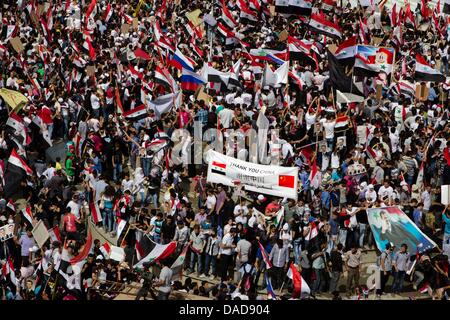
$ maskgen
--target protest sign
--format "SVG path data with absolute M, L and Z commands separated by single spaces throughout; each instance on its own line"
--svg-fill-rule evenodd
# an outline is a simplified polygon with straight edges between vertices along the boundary
M 10 42 L 12 46 L 17 53 L 21 53 L 24 49 L 23 43 L 21 42 L 20 38 L 16 37 L 15 37 L 11 39 Z
M 423 252 L 436 247 L 436 244 L 420 230 L 410 218 L 398 207 L 384 207 L 380 208 L 375 208 L 367 209 L 368 221 L 372 230 L 377 247 L 381 251 L 385 250 L 386 244 L 393 243 L 398 249 L 403 244 L 407 244 L 409 252 Z
M 111 246 L 110 259 L 113 260 L 120 262 L 122 262 L 125 258 L 125 253 L 123 248 L 115 246 Z
M 124 23 L 126 24 L 122 24 L 121 28 L 121 32 L 122 34 L 126 34 L 130 32 L 129 31 L 131 27 L 131 25 Z
M 0 241 L 4 242 L 5 241 L 13 237 L 14 235 L 14 229 L 15 225 L 13 222 L 12 224 L 8 224 L 0 228 Z
M 450 185 L 442 185 L 441 188 L 441 203 L 444 205 L 449 205 L 450 203 Z
M 40 248 L 41 248 L 50 237 L 50 235 L 42 220 L 39 220 L 35 225 L 32 231 L 33 236 L 36 242 Z
M 86 72 L 89 77 L 91 77 L 95 75 L 96 67 L 94 66 L 87 66 L 86 68 Z
M 192 22 L 194 26 L 197 26 L 201 24 L 202 23 L 202 19 L 199 18 L 200 13 L 201 15 L 201 11 L 200 9 L 196 9 L 196 10 L 186 13 L 186 18 L 187 16 L 188 20 Z
M 298 167 L 287 167 L 262 165 L 244 161 L 223 155 L 223 154 L 210 150 L 208 153 L 208 165 L 207 182 L 216 183 L 220 183 L 229 186 L 235 186 L 238 180 L 245 190 L 282 197 L 297 199 L 298 173 Z

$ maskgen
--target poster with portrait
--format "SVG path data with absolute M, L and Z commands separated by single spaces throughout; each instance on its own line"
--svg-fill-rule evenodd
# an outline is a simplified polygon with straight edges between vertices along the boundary
M 10 224 L 8 224 L 0 228 L 0 241 L 3 242 L 13 237 L 14 235 L 14 223 Z
M 401 209 L 397 207 L 384 207 L 380 208 L 375 208 L 367 209 L 368 221 L 374 236 L 377 247 L 381 251 L 385 250 L 386 243 L 393 243 L 398 249 L 403 243 L 407 244 L 409 253 L 415 253 L 417 249 L 421 253 L 437 246 L 429 237 L 427 237 Z

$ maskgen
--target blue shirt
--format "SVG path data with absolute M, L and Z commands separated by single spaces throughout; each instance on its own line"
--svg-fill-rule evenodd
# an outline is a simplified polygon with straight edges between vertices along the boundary
M 413 214 L 414 223 L 419 227 L 422 227 L 422 212 L 420 210 L 416 209 L 414 209 Z
M 305 171 L 302 171 L 300 174 L 300 178 L 302 185 L 305 190 L 309 189 L 310 182 L 309 177 L 309 173 Z
M 450 218 L 445 214 L 443 214 L 443 219 L 445 223 L 444 233 L 446 234 L 450 234 Z
M 331 196 L 330 198 L 330 193 L 326 191 L 323 191 L 321 197 L 322 206 L 327 209 L 331 208 L 330 207 L 330 202 Z
M 196 116 L 198 117 L 198 121 L 199 121 L 203 124 L 201 125 L 206 125 L 208 121 L 208 111 L 204 109 L 200 109 L 197 113 Z

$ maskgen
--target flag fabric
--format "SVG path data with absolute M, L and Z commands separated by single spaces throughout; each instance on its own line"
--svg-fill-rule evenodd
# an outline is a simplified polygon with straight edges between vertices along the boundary
M 418 54 L 416 54 L 416 58 L 415 73 L 414 78 L 418 81 L 444 82 L 446 81 L 446 77 L 438 71 L 430 66 L 426 61 L 424 57 Z
M 276 295 L 273 289 L 271 282 L 271 280 L 267 273 L 265 273 L 265 280 L 267 292 L 267 295 L 269 300 L 278 300 Z
M 265 262 L 266 269 L 269 270 L 272 266 L 272 264 L 269 258 L 269 256 L 265 249 L 259 241 L 258 240 L 258 245 L 261 252 L 262 257 L 264 262 Z
M 444 3 L 442 11 L 445 14 L 450 14 L 450 0 L 444 0 Z
M 312 11 L 312 1 L 304 0 L 289 0 L 289 4 L 288 9 L 290 14 L 299 15 L 311 15 Z
M 182 70 L 182 75 L 180 79 L 181 83 L 181 89 L 186 90 L 192 91 L 196 91 L 201 85 L 205 84 L 205 79 L 203 79 L 202 75 L 200 75 L 194 72 L 184 68 Z
M 316 221 L 312 221 L 310 224 L 310 229 L 308 233 L 305 237 L 305 240 L 310 241 L 315 238 L 318 234 L 318 226 Z
M 133 266 L 135 268 L 141 268 L 145 262 L 154 262 L 162 260 L 169 257 L 170 256 L 175 252 L 177 245 L 178 244 L 174 241 L 164 245 L 158 244 L 150 240 L 152 242 L 153 246 L 153 247 L 150 253 L 146 255 L 146 256 Z
M 348 93 L 352 93 L 358 95 L 363 96 L 365 95 L 361 92 L 359 90 L 353 82 L 352 77 L 346 75 L 343 67 L 340 63 L 338 59 L 328 50 L 328 60 L 329 66 L 330 80 L 334 88 L 342 92 Z
M 353 74 L 357 76 L 374 77 L 375 77 L 380 73 L 380 69 L 376 63 L 374 58 L 373 56 L 365 57 L 364 55 L 358 54 L 355 57 L 355 62 Z
M 155 112 L 156 116 L 161 117 L 161 115 L 165 113 L 170 111 L 172 107 L 179 108 L 180 104 L 181 106 L 181 102 L 182 94 L 180 90 L 176 92 L 157 97 L 156 99 L 149 102 L 149 108 L 153 109 Z
M 21 93 L 17 91 L 4 88 L 0 88 L 0 95 L 5 102 L 14 110 L 18 110 L 19 109 L 29 101 L 28 98 Z
M 128 226 L 128 222 L 125 220 L 118 218 L 117 223 L 117 233 L 116 231 L 118 241 L 117 242 L 117 246 L 121 246 L 124 235 L 126 232 L 126 228 L 124 227 Z
M 309 294 L 311 292 L 309 287 L 302 277 L 295 264 L 291 262 L 287 275 L 288 278 L 292 280 L 294 289 L 292 294 L 292 298 L 297 299 L 301 297 L 302 293 Z
M 187 57 L 177 48 L 176 47 L 176 51 L 171 61 L 170 59 L 170 64 L 174 67 L 180 70 L 184 68 L 193 71 L 194 69 L 195 62 L 191 59 Z
M 8 119 L 6 123 L 6 125 L 14 129 L 15 130 L 15 134 L 19 135 L 23 138 L 22 143 L 24 145 L 28 145 L 31 143 L 31 139 L 29 135 L 28 136 L 26 128 L 23 118 L 18 115 L 14 112 L 11 112 Z
M 92 234 L 89 229 L 87 237 L 86 242 L 84 245 L 83 249 L 79 252 L 77 256 L 73 257 L 70 261 L 71 264 L 75 264 L 87 259 L 88 255 L 90 252 L 94 244 Z
M 83 49 L 84 48 L 88 51 L 91 61 L 95 61 L 96 59 L 96 53 L 94 48 L 89 37 L 86 37 L 85 41 L 83 45 Z
M 97 202 L 93 201 L 94 202 L 90 202 L 89 205 L 90 212 L 92 216 L 94 223 L 97 224 L 102 221 L 102 216 L 98 205 Z
M 394 54 L 395 50 L 392 48 L 379 47 L 362 45 L 357 45 L 357 53 L 355 57 L 355 65 L 354 74 L 364 76 L 375 76 L 382 72 L 386 73 L 388 75 L 392 73 L 394 61 Z
M 146 60 L 147 60 L 147 61 L 152 59 L 150 55 L 146 52 L 140 48 L 137 48 L 134 52 L 134 53 L 136 57 L 136 58 L 140 58 Z
M 224 0 L 221 1 L 222 5 L 222 12 L 221 19 L 228 27 L 232 29 L 236 27 L 237 25 L 237 23 L 235 19 L 227 7 Z
M 179 280 L 182 278 L 183 269 L 187 252 L 190 246 L 189 245 L 185 245 L 181 253 L 180 254 L 171 266 L 172 274 L 172 281 Z
M 111 247 L 109 243 L 107 242 L 105 242 L 99 249 L 105 259 L 109 259 L 110 257 L 111 251 Z
M 10 156 L 8 160 L 9 163 L 19 168 L 20 168 L 26 172 L 26 174 L 32 176 L 33 172 L 33 171 L 26 163 L 18 154 L 16 150 L 17 149 L 13 149 Z
M 110 3 L 108 3 L 107 8 L 106 6 L 104 14 L 103 19 L 106 24 L 111 18 L 113 13 L 113 10 Z
M 58 226 L 56 226 L 48 230 L 50 237 L 51 241 L 54 242 L 56 241 L 61 242 L 61 237 L 60 232 Z
M 12 284 L 17 287 L 20 285 L 18 280 L 16 277 L 13 263 L 10 255 L 7 259 L 6 261 L 2 266 L 2 274 L 5 280 L 6 279 L 7 279 L 9 274 L 9 278 Z
M 352 37 L 347 39 L 340 44 L 337 48 L 334 55 L 339 60 L 341 64 L 348 65 L 353 65 L 355 60 L 355 58 L 357 51 L 357 38 L 358 37 L 354 36 Z
M 33 225 L 33 214 L 29 205 L 27 205 L 26 208 L 22 209 L 22 214 L 25 219 L 29 222 L 32 227 Z
M 318 14 L 312 14 L 308 25 L 312 30 L 318 33 L 334 38 L 339 38 L 339 40 L 342 36 L 342 35 L 340 27 L 336 24 L 327 20 L 323 17 Z
M 419 190 L 422 190 L 424 185 L 424 161 L 422 161 L 419 171 L 417 176 L 416 183 L 415 183 Z
M 136 107 L 135 108 L 124 112 L 123 115 L 126 119 L 133 121 L 137 121 L 145 118 L 148 117 L 147 109 L 145 105 L 143 104 Z
M 6 206 L 8 209 L 15 213 L 16 209 L 16 207 L 14 201 L 11 199 L 10 198 Z
M 143 234 L 143 236 L 138 240 L 136 240 L 135 249 L 136 249 L 137 261 L 139 261 L 148 255 L 154 248 L 154 244 L 148 236 L 149 235 Z

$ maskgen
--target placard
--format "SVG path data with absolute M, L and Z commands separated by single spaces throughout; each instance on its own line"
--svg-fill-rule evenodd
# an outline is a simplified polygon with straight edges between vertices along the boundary
M 283 42 L 287 40 L 288 36 L 289 35 L 287 30 L 284 30 L 279 34 L 278 39 L 280 42 Z
M 34 227 L 32 231 L 33 236 L 36 242 L 41 249 L 42 247 L 50 237 L 50 235 L 42 220 L 40 220 Z
M 200 13 L 201 15 L 201 11 L 200 9 L 196 9 L 196 10 L 186 13 L 186 18 L 187 16 L 188 20 L 192 22 L 195 27 L 201 24 L 202 23 L 202 19 L 199 18 Z
M 17 53 L 21 53 L 24 49 L 23 43 L 22 43 L 20 39 L 21 38 L 15 37 L 11 39 L 10 38 L 10 42 L 12 46 Z
M 199 88 L 199 89 L 196 93 L 196 99 L 200 101 L 201 100 L 202 100 L 207 104 L 209 103 L 211 98 L 208 94 L 204 92 L 204 88 L 203 86 Z
M 95 76 L 96 67 L 94 66 L 87 66 L 86 68 L 86 72 L 89 77 Z
M 9 239 L 13 238 L 15 225 L 14 223 L 0 227 L 0 241 L 3 242 Z
M 449 205 L 450 203 L 450 185 L 442 185 L 441 188 L 441 203 L 444 205 Z
M 129 31 L 131 27 L 131 25 L 125 23 L 125 25 L 124 23 L 121 27 L 121 32 L 122 34 L 126 34 L 130 32 Z
M 110 259 L 113 260 L 120 262 L 122 262 L 125 258 L 125 253 L 123 248 L 115 246 L 111 246 Z
M 420 101 L 427 101 L 429 92 L 429 88 L 427 87 L 426 83 L 421 83 L 416 85 L 416 99 Z
M 139 23 L 139 21 L 137 17 L 133 18 L 133 24 L 132 22 L 133 28 L 137 30 Z
M 376 98 L 379 102 L 382 98 L 382 88 L 383 88 L 382 84 L 377 84 L 376 87 Z

